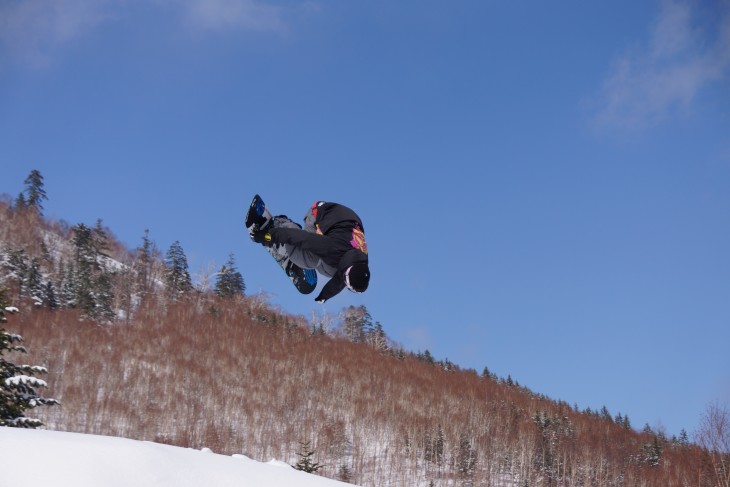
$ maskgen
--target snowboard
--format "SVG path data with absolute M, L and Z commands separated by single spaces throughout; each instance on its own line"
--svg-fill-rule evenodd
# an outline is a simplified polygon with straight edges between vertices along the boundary
M 286 253 L 285 245 L 273 245 L 269 247 L 264 247 L 284 271 L 291 280 L 298 291 L 303 294 L 309 294 L 317 287 L 317 272 L 313 269 L 303 269 L 291 261 Z M 286 216 L 273 216 L 269 210 L 261 197 L 257 194 L 253 199 L 246 214 L 245 225 L 251 237 L 257 231 L 268 228 L 277 228 L 285 222 L 289 223 L 290 221 Z

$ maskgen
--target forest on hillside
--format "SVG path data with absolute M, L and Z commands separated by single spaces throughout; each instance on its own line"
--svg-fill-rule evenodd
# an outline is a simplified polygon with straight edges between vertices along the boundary
M 43 216 L 44 191 L 42 176 L 34 170 L 20 196 L 0 201 L 0 285 L 8 302 L 19 309 L 3 326 L 24 338 L 29 358 L 10 352 L 10 362 L 29 359 L 48 368 L 46 393 L 61 405 L 35 409 L 34 414 L 50 429 L 126 437 L 195 448 L 207 447 L 224 454 L 242 453 L 259 460 L 280 459 L 293 464 L 306 453 L 318 463 L 318 474 L 361 485 L 466 486 L 730 486 L 730 414 L 721 404 L 710 408 L 697 434 L 668 438 L 661 431 L 635 430 L 627 415 L 585 410 L 534 392 L 512 380 L 497 377 L 486 368 L 480 373 L 434 357 L 427 351 L 409 352 L 389 340 L 381 324 L 363 307 L 343 309 L 339 316 L 293 316 L 270 305 L 265 295 L 247 296 L 244 280 L 232 257 L 210 281 L 193 283 L 179 241 L 163 255 L 145 230 L 140 247 L 127 250 L 99 220 L 92 226 L 50 221 Z

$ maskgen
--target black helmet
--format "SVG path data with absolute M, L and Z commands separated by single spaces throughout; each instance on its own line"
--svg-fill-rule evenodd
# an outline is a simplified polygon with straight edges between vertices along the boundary
M 346 269 L 345 274 L 345 283 L 348 289 L 358 293 L 361 293 L 367 290 L 370 278 L 370 274 L 368 265 L 364 263 L 356 263 Z

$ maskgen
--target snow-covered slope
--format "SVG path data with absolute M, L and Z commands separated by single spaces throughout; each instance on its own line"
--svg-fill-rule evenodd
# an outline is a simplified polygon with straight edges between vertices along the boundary
M 50 431 L 0 427 L 0 457 L 2 464 L 0 487 L 21 487 L 31 485 L 50 485 L 56 487 L 302 487 L 332 487 L 350 485 L 295 470 L 285 463 L 276 461 L 261 463 L 241 455 L 225 456 L 205 450 L 201 451 L 127 439 Z

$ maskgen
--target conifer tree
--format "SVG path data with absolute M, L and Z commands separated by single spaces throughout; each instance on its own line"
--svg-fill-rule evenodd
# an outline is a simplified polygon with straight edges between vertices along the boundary
M 30 262 L 26 281 L 25 285 L 27 290 L 28 295 L 36 306 L 42 306 L 44 302 L 45 289 L 42 283 L 42 276 L 40 268 L 40 264 L 37 258 L 33 257 Z
M 642 450 L 643 450 L 644 458 L 645 463 L 651 466 L 655 467 L 659 465 L 661 460 L 662 452 L 662 448 L 659 442 L 659 438 L 655 435 L 653 439 L 652 443 L 644 444 Z
M 112 322 L 115 317 L 115 312 L 113 308 L 114 300 L 113 286 L 111 276 L 105 269 L 99 274 L 94 283 L 94 308 L 92 316 L 94 319 L 105 322 Z
M 427 348 L 422 355 L 422 360 L 431 365 L 434 365 L 436 361 L 435 360 L 435 359 L 431 353 Z
M 459 475 L 465 483 L 468 483 L 472 478 L 474 474 L 476 465 L 476 452 L 472 446 L 471 442 L 466 434 L 462 434 L 460 438 L 459 447 L 456 460 L 456 464 Z
M 166 273 L 165 280 L 168 294 L 172 299 L 176 299 L 193 289 L 191 278 L 188 269 L 188 263 L 185 254 L 179 241 L 175 241 L 168 250 L 165 261 L 166 267 Z
M 44 303 L 49 309 L 54 310 L 58 308 L 59 306 L 57 298 L 55 289 L 51 281 L 47 281 L 44 292 Z
M 345 335 L 352 341 L 357 343 L 366 341 L 373 329 L 372 318 L 366 307 L 362 305 L 357 307 L 350 306 L 345 310 L 344 329 Z
M 388 350 L 388 341 L 387 336 L 383 328 L 382 324 L 378 320 L 373 328 L 370 333 L 368 339 L 369 343 L 377 350 L 381 352 L 384 352 Z
M 90 241 L 91 249 L 95 263 L 99 263 L 101 256 L 108 256 L 109 249 L 108 234 L 107 229 L 104 228 L 101 219 L 97 219 L 95 227 L 91 230 Z
M 143 237 L 142 246 L 137 248 L 137 252 L 134 264 L 134 268 L 137 276 L 137 291 L 143 296 L 147 294 L 152 288 L 153 272 L 153 264 L 155 259 L 158 255 L 158 251 L 154 243 L 149 236 L 149 230 L 145 229 Z
M 315 473 L 325 466 L 317 462 L 313 461 L 312 457 L 315 455 L 315 451 L 311 449 L 309 440 L 305 442 L 300 442 L 301 452 L 296 453 L 299 458 L 298 462 L 294 465 L 294 469 L 308 473 Z
M 225 297 L 231 297 L 237 295 L 243 295 L 245 291 L 245 284 L 242 275 L 236 268 L 233 254 L 230 254 L 228 262 L 224 265 L 222 267 L 217 277 L 215 292 L 218 296 Z
M 59 292 L 58 301 L 59 299 L 59 306 L 63 308 L 75 308 L 76 304 L 76 295 L 73 282 L 74 270 L 73 263 L 66 264 L 63 259 L 61 259 L 58 268 L 58 273 L 60 281 L 58 286 Z
M 38 170 L 32 170 L 31 172 L 24 182 L 26 186 L 23 193 L 21 193 L 16 201 L 16 207 L 25 208 L 32 208 L 36 210 L 39 215 L 42 215 L 43 209 L 43 201 L 47 200 L 47 196 L 44 188 L 43 177 Z
M 28 264 L 24 249 L 7 249 L 6 256 L 3 266 L 5 270 L 7 279 L 14 284 L 13 295 L 14 293 L 14 299 L 21 300 L 25 294 L 28 271 Z
M 689 445 L 689 438 L 687 433 L 685 429 L 681 429 L 679 437 L 677 440 L 677 442 L 680 446 L 685 447 Z
M 43 405 L 54 405 L 59 403 L 54 399 L 44 398 L 37 396 L 37 389 L 46 387 L 45 381 L 38 379 L 36 375 L 48 373 L 44 367 L 25 365 L 16 365 L 3 358 L 4 354 L 12 352 L 26 353 L 26 348 L 20 345 L 24 339 L 19 335 L 6 332 L 4 328 L 0 327 L 0 426 L 27 428 L 35 428 L 42 426 L 42 422 L 36 419 L 25 417 L 25 411 Z M 7 308 L 4 291 L 0 290 L 0 324 L 7 322 L 5 311 L 15 312 L 15 308 Z
M 23 210 L 27 207 L 27 203 L 25 197 L 25 195 L 21 192 L 17 197 L 15 201 L 15 209 L 18 210 Z

